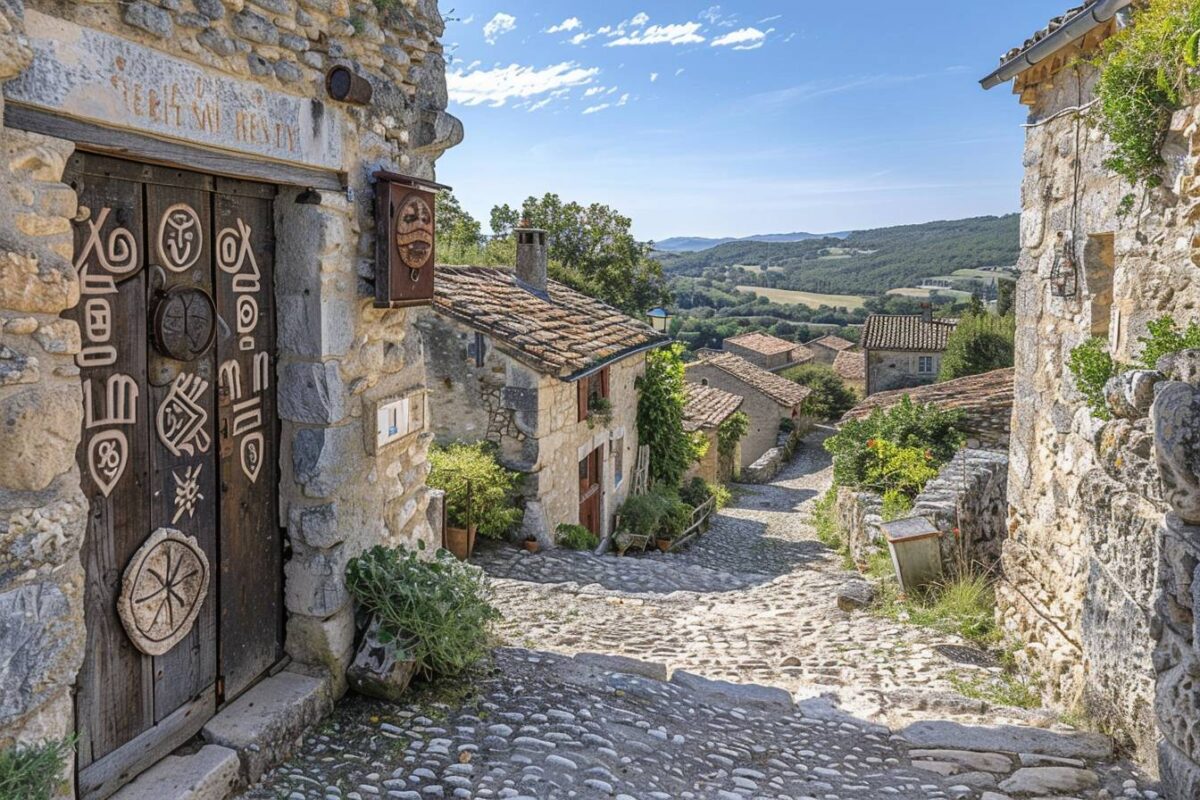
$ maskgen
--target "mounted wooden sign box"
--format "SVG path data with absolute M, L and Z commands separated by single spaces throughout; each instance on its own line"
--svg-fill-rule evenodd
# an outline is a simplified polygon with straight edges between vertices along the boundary
M 434 266 L 436 262 L 436 193 L 450 188 L 431 182 L 387 172 L 375 172 L 377 244 L 376 271 L 376 308 L 399 308 L 431 304 L 434 290 Z

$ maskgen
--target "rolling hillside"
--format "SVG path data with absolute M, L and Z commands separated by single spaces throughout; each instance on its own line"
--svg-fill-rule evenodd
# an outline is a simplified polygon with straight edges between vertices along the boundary
M 960 269 L 1015 265 L 1019 252 L 1019 218 L 1016 214 L 999 217 L 982 217 L 852 232 L 843 239 L 827 237 L 794 242 L 772 243 L 742 240 L 723 244 L 700 252 L 681 254 L 656 254 L 670 276 L 719 277 L 735 265 L 771 267 L 770 271 L 740 271 L 753 284 L 772 288 L 825 293 L 877 295 L 894 288 L 918 285 L 923 278 L 949 275 Z
M 683 253 L 704 251 L 724 244 L 738 242 L 797 242 L 823 238 L 842 238 L 848 234 L 841 232 L 822 235 L 802 232 L 795 233 L 758 235 L 739 239 L 733 238 L 673 237 L 654 244 L 655 250 L 666 253 Z

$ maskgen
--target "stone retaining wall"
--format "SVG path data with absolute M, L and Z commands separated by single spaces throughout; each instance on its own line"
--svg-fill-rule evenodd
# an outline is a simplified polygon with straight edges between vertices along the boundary
M 750 484 L 765 484 L 770 482 L 791 459 L 804 436 L 813 428 L 810 420 L 804 416 L 795 421 L 795 428 L 789 433 L 779 433 L 776 446 L 767 451 L 752 464 L 743 468 L 738 477 L 739 482 Z

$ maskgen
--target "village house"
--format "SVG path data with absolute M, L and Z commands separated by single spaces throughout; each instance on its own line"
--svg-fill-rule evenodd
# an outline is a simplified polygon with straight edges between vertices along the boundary
M 755 332 L 727 338 L 723 342 L 723 351 L 736 355 L 768 371 L 777 372 L 790 367 L 806 363 L 813 359 L 813 354 L 806 346 L 792 342 L 762 332 Z
M 726 455 L 720 453 L 718 437 L 720 426 L 741 409 L 744 399 L 738 396 L 709 385 L 687 382 L 685 386 L 686 403 L 684 413 L 684 428 L 686 432 L 703 434 L 708 445 L 705 455 L 691 467 L 685 477 L 685 481 L 697 476 L 710 483 L 725 483 L 734 478 L 740 461 L 741 441 Z
M 374 544 L 441 544 L 427 518 L 427 435 L 420 423 L 426 384 L 420 337 L 405 306 L 428 301 L 422 287 L 431 287 L 435 160 L 462 139 L 462 125 L 448 114 L 441 18 L 434 0 L 352 5 L 291 0 L 251 3 L 10 0 L 0 4 L 0 424 L 0 748 L 78 737 L 70 788 L 75 797 L 101 800 L 127 787 L 126 797 L 151 797 L 147 786 L 193 762 L 155 763 L 198 735 L 205 758 L 233 783 L 259 779 L 344 692 L 356 631 L 344 570 L 348 560 Z
M 872 315 L 867 318 L 864 328 L 861 345 L 865 355 L 866 394 L 895 389 L 909 388 L 934 382 L 939 372 L 949 336 L 957 326 L 958 319 L 933 319 L 931 308 L 926 307 L 920 315 Z
M 1166 113 L 1160 187 L 1134 187 L 1110 168 L 1113 145 L 1095 126 L 1097 52 L 1120 29 L 1137 35 L 1138 17 L 1130 0 L 1092 0 L 1058 17 L 1003 57 L 1000 67 L 981 81 L 985 89 L 1009 83 L 1027 112 L 1019 275 L 1016 291 L 1015 391 L 1009 464 L 1009 536 L 1004 545 L 998 599 L 1004 630 L 1026 643 L 1027 666 L 1041 675 L 1048 695 L 1065 707 L 1076 707 L 1130 742 L 1141 764 L 1161 775 L 1168 798 L 1200 798 L 1200 752 L 1195 733 L 1200 711 L 1194 676 L 1200 672 L 1200 640 L 1194 627 L 1195 565 L 1200 558 L 1195 439 L 1198 425 L 1195 364 L 1156 362 L 1164 372 L 1134 371 L 1111 383 L 1103 415 L 1090 409 L 1070 369 L 1072 351 L 1096 336 L 1117 364 L 1137 364 L 1149 322 L 1168 315 L 1183 326 L 1195 320 L 1200 301 L 1197 185 L 1200 181 L 1200 108 L 1193 93 L 1174 114 Z
M 808 349 L 813 355 L 814 360 L 821 363 L 832 365 L 840 353 L 854 351 L 858 347 L 854 343 L 836 335 L 828 334 L 805 344 Z
M 837 353 L 832 363 L 832 368 L 845 385 L 855 391 L 861 396 L 866 396 L 866 357 L 863 352 L 856 350 L 843 350 Z
M 479 267 L 438 267 L 433 308 L 421 322 L 430 387 L 430 427 L 439 442 L 488 440 L 498 445 L 501 463 L 526 475 L 523 536 L 535 536 L 548 547 L 559 524 L 580 524 L 599 535 L 609 534 L 613 516 L 629 492 L 638 449 L 636 380 L 645 372 L 646 353 L 669 340 L 644 323 L 560 283 L 548 280 L 545 231 L 518 229 L 517 271 Z
M 803 431 L 811 425 L 811 421 L 804 413 L 804 404 L 812 390 L 799 385 L 731 353 L 720 353 L 686 365 L 687 381 L 713 387 L 744 398 L 742 409 L 749 417 L 749 431 L 742 441 L 739 468 L 745 468 L 753 464 L 768 451 L 777 446 L 782 425 Z

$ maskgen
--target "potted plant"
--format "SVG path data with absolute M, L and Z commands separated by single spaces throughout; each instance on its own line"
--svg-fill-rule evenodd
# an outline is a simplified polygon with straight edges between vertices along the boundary
M 461 559 L 466 560 L 473 551 L 476 535 L 498 540 L 508 535 L 521 519 L 522 512 L 517 501 L 516 492 L 521 478 L 520 474 L 506 469 L 498 462 L 495 446 L 486 441 L 472 444 L 460 443 L 430 449 L 431 470 L 426 483 L 432 488 L 442 489 L 445 493 L 446 520 L 445 547 Z
M 522 542 L 522 548 L 530 553 L 537 553 L 540 549 L 540 543 L 536 537 L 529 535 Z
M 599 545 L 600 541 L 599 537 L 584 526 L 563 523 L 557 526 L 555 540 L 558 545 L 572 550 L 585 551 L 594 551 Z
M 500 614 L 488 601 L 488 586 L 483 572 L 454 558 L 446 550 L 439 550 L 431 561 L 420 557 L 424 542 L 417 549 L 375 547 L 347 564 L 346 586 L 356 601 L 366 629 L 347 676 L 352 688 L 366 695 L 394 701 L 402 695 L 414 677 L 456 676 L 489 651 L 491 625 Z
M 587 420 L 589 427 L 593 427 L 597 424 L 604 426 L 611 424 L 613 417 L 613 409 L 611 401 L 607 398 L 593 393 L 588 400 L 588 415 Z

